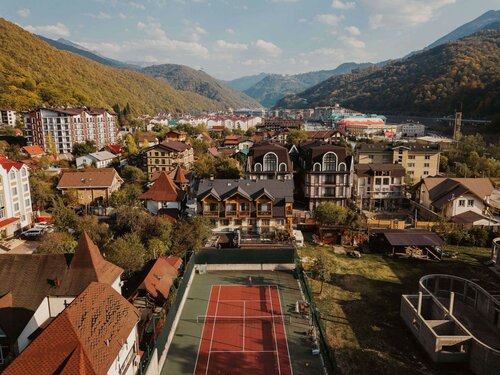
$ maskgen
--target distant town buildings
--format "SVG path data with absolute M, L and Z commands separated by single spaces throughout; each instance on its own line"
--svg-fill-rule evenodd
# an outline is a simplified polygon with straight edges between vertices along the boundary
M 95 142 L 97 149 L 101 149 L 108 144 L 116 143 L 118 130 L 116 123 L 116 116 L 105 109 L 85 107 L 64 107 L 59 108 L 40 108 L 30 111 L 25 117 L 26 133 L 29 144 L 38 145 L 48 152 L 65 153 L 70 153 L 75 143 L 82 143 L 88 140 Z
M 303 126 L 303 121 L 298 119 L 271 118 L 265 118 L 261 125 L 257 126 L 257 131 L 268 131 L 281 132 L 289 130 L 297 129 L 301 129 Z
M 97 168 L 105 168 L 109 166 L 117 156 L 109 151 L 101 151 L 92 153 L 76 158 L 76 164 L 77 168 L 82 168 L 91 166 Z

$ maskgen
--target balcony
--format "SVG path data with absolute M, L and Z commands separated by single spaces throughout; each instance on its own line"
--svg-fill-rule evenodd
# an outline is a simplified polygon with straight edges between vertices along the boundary
M 272 215 L 272 211 L 270 210 L 257 210 L 257 216 L 262 217 L 271 217 Z
M 250 215 L 250 210 L 240 210 L 238 214 L 238 216 L 243 217 L 249 217 Z
M 218 217 L 219 215 L 219 211 L 217 210 L 203 210 L 203 216 L 212 217 Z
M 232 217 L 237 215 L 237 211 L 235 210 L 226 210 L 224 211 L 225 213 L 225 217 Z

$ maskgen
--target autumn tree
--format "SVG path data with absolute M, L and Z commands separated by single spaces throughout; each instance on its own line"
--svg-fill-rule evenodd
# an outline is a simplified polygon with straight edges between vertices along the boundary
M 347 214 L 347 210 L 341 206 L 336 204 L 332 202 L 324 202 L 319 204 L 314 213 L 314 218 L 322 225 L 338 225 L 344 222 Z
M 306 131 L 298 129 L 294 129 L 290 131 L 287 137 L 288 144 L 289 143 L 294 145 L 298 145 L 301 143 L 305 141 L 309 138 Z
M 145 263 L 146 257 L 146 251 L 144 246 L 141 241 L 140 237 L 134 233 L 127 233 L 109 243 L 105 250 L 105 253 L 108 260 L 124 269 L 126 274 L 130 275 L 130 274 L 141 270 Z
M 74 253 L 77 243 L 75 239 L 71 234 L 66 231 L 55 231 L 53 232 L 44 234 L 41 239 L 39 246 L 37 248 L 36 253 L 41 254 L 61 254 Z

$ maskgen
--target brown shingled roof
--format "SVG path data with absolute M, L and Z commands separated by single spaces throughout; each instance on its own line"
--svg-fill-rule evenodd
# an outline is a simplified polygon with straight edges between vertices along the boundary
M 92 169 L 88 168 L 81 171 L 68 171 L 63 173 L 57 187 L 59 189 L 84 188 L 111 187 L 116 176 L 121 182 L 122 180 L 114 168 L 108 168 Z
M 46 374 L 106 374 L 113 363 L 123 345 L 139 320 L 139 315 L 137 311 L 132 305 L 110 286 L 102 283 L 92 283 L 20 354 L 4 372 L 5 375 Z
M 169 177 L 171 177 L 173 181 L 177 184 L 189 183 L 189 181 L 186 176 L 185 173 L 184 169 L 181 166 L 177 165 L 177 166 L 174 170 L 169 173 Z
M 170 177 L 168 176 L 166 172 L 162 172 L 153 184 L 149 190 L 141 195 L 139 199 L 147 200 L 151 200 L 159 202 L 170 202 L 181 201 L 184 196 L 184 191 L 177 187 Z
M 152 296 L 156 298 L 160 295 L 163 299 L 167 300 L 174 279 L 178 277 L 178 269 L 175 265 L 180 258 L 178 257 L 167 257 L 163 256 L 158 258 L 138 289 L 141 290 L 145 290 Z

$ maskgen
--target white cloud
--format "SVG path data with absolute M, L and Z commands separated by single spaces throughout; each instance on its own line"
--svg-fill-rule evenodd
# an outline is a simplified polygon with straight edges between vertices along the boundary
M 52 25 L 38 26 L 34 26 L 30 25 L 24 26 L 24 29 L 32 33 L 39 34 L 50 37 L 66 37 L 70 35 L 69 29 L 61 22 L 57 22 L 56 24 Z
M 273 43 L 260 39 L 253 43 L 253 44 L 256 48 L 272 56 L 277 56 L 281 54 L 282 50 L 276 45 Z
M 371 29 L 375 30 L 381 28 L 383 25 L 383 18 L 384 18 L 382 14 L 374 14 L 369 16 L 369 24 L 371 28 Z
M 383 26 L 381 22 L 382 18 L 391 19 L 391 25 L 403 25 L 416 26 L 427 22 L 436 16 L 440 9 L 457 1 L 455 0 L 363 0 L 366 9 L 371 13 L 370 22 L 373 29 Z
M 217 48 L 223 50 L 243 51 L 248 49 L 248 47 L 246 44 L 238 43 L 234 43 L 228 42 L 224 40 L 217 40 L 216 43 Z
M 105 53 L 117 53 L 121 51 L 122 50 L 122 46 L 120 44 L 116 43 L 100 42 L 96 43 L 88 42 L 78 42 L 76 43 L 90 50 Z
M 225 32 L 230 35 L 235 35 L 236 33 L 237 32 L 233 29 L 231 28 L 227 28 L 226 27 Z
M 18 10 L 17 13 L 20 17 L 25 18 L 29 17 L 31 13 L 31 10 L 27 8 L 22 8 Z
M 364 49 L 366 46 L 364 42 L 356 38 L 352 37 L 341 36 L 339 39 L 345 46 L 352 48 L 360 49 Z
M 316 20 L 321 23 L 331 26 L 336 26 L 344 19 L 344 15 L 338 16 L 334 14 L 320 14 L 316 16 Z
M 296 3 L 302 1 L 300 0 L 271 0 L 271 2 L 276 3 Z
M 95 14 L 87 13 L 86 15 L 92 18 L 97 19 L 102 19 L 100 20 L 109 19 L 113 18 L 107 13 L 100 11 L 99 13 Z
M 128 3 L 131 7 L 142 10 L 144 10 L 147 8 L 142 4 L 136 2 L 130 1 L 128 2 L 130 3 Z
M 331 5 L 332 8 L 342 10 L 347 10 L 352 9 L 355 7 L 355 3 L 353 2 L 343 1 L 337 0 L 333 0 L 332 4 Z
M 349 26 L 345 27 L 345 30 L 349 32 L 351 35 L 355 36 L 359 36 L 361 33 L 361 31 L 355 26 Z
M 248 60 L 244 60 L 241 64 L 247 66 L 256 66 L 265 65 L 268 63 L 263 59 L 246 59 Z

